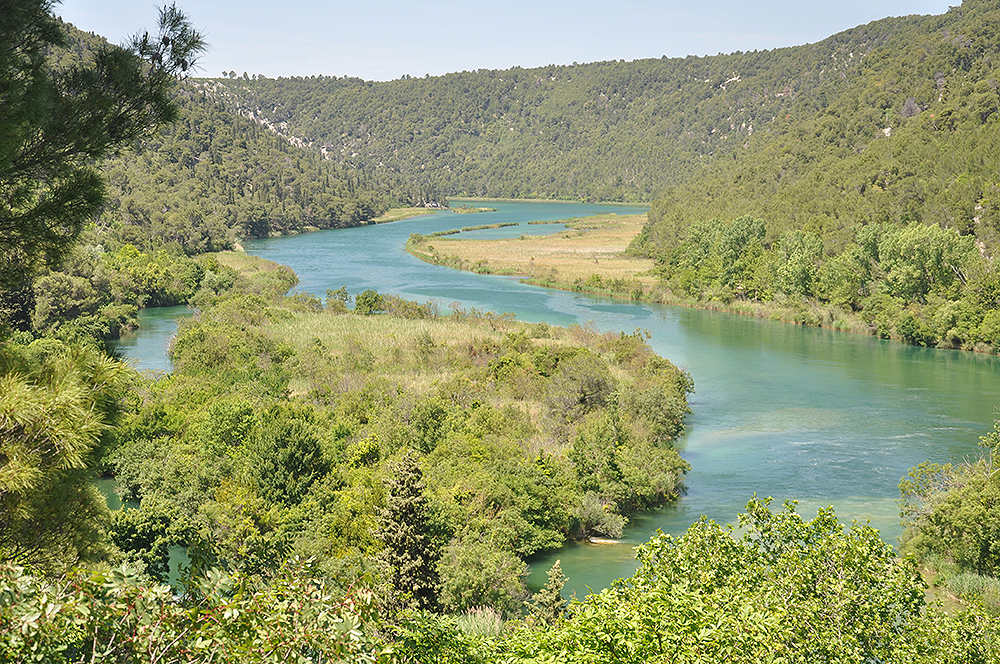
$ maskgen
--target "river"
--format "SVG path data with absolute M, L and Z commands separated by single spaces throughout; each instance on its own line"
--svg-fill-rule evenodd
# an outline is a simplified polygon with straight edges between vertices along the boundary
M 890 543 L 898 537 L 897 483 L 910 467 L 924 460 L 955 461 L 977 453 L 978 438 L 990 430 L 1000 399 L 1000 358 L 976 354 L 911 347 L 868 337 L 684 308 L 624 302 L 524 285 L 514 278 L 480 275 L 426 264 L 408 255 L 402 247 L 410 234 L 511 221 L 552 220 L 610 211 L 629 213 L 631 208 L 561 203 L 485 203 L 499 212 L 462 215 L 444 212 L 388 224 L 247 242 L 246 251 L 292 267 L 300 278 L 299 289 L 323 296 L 326 290 L 345 286 L 352 294 L 370 288 L 408 298 L 516 314 L 522 320 L 562 325 L 591 323 L 600 330 L 623 331 L 648 330 L 652 348 L 692 374 L 695 385 L 687 431 L 680 443 L 683 455 L 691 464 L 686 493 L 674 506 L 634 517 L 620 544 L 579 544 L 533 560 L 530 585 L 538 587 L 550 562 L 559 557 L 569 580 L 566 591 L 580 596 L 634 570 L 632 546 L 646 540 L 658 529 L 677 535 L 702 514 L 721 522 L 731 522 L 753 494 L 800 501 L 800 513 L 814 516 L 817 508 L 833 505 L 842 519 L 870 520 Z M 526 232 L 552 232 L 552 226 L 520 226 L 473 233 L 478 236 L 516 236 Z

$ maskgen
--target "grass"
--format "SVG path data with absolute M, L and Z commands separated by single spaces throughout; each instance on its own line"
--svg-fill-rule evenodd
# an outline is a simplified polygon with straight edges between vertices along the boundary
M 386 223 L 403 220 L 412 217 L 435 213 L 442 210 L 439 208 L 409 207 L 404 208 L 392 208 L 382 215 L 367 222 L 369 224 L 377 224 Z
M 252 292 L 279 295 L 298 284 L 298 278 L 292 270 L 286 266 L 258 257 L 246 254 L 242 252 L 229 251 L 204 255 L 213 258 L 221 265 L 235 270 L 248 284 L 247 289 Z
M 407 249 L 412 255 L 431 263 L 480 273 L 522 277 L 525 282 L 544 287 L 753 316 L 774 321 L 819 327 L 867 335 L 876 333 L 872 325 L 857 314 L 832 305 L 790 297 L 767 302 L 740 299 L 731 293 L 704 293 L 700 297 L 673 290 L 662 282 L 655 273 L 653 260 L 625 256 L 625 249 L 645 225 L 645 215 L 618 216 L 612 214 L 549 223 L 566 223 L 569 230 L 549 235 L 499 239 L 460 239 L 426 236 L 408 241 Z
M 480 273 L 523 276 L 532 283 L 560 288 L 602 293 L 612 289 L 601 287 L 613 283 L 630 283 L 629 294 L 638 286 L 645 292 L 656 286 L 656 279 L 651 273 L 653 260 L 624 256 L 624 250 L 645 225 L 645 215 L 602 215 L 566 221 L 569 230 L 550 235 L 525 235 L 515 238 L 485 240 L 428 238 L 407 245 L 411 253 L 427 261 Z
M 264 272 L 283 272 L 291 269 L 272 261 L 242 252 L 234 251 L 226 251 L 206 254 L 212 256 L 222 265 L 234 269 L 247 277 Z
M 980 601 L 993 615 L 1000 615 L 1000 579 L 967 572 L 957 575 L 947 580 L 945 586 L 949 592 L 965 601 Z
M 376 375 L 398 386 L 403 391 L 416 395 L 431 392 L 436 384 L 445 384 L 466 374 L 474 359 L 470 358 L 471 349 L 498 346 L 506 333 L 530 327 L 509 319 L 493 316 L 475 320 L 454 316 L 425 319 L 405 319 L 385 315 L 363 316 L 352 314 L 336 315 L 326 312 L 297 311 L 275 318 L 268 327 L 271 335 L 296 349 L 300 357 L 309 357 L 302 351 L 312 346 L 324 358 L 340 358 L 337 364 L 347 369 L 343 374 Z M 314 379 L 305 366 L 293 379 L 290 387 L 295 394 L 306 394 L 313 386 Z M 544 343 L 571 343 L 567 334 L 564 341 L 545 339 Z M 322 361 L 307 360 L 313 366 L 320 366 Z
M 497 638 L 502 634 L 504 625 L 501 615 L 493 607 L 486 606 L 482 607 L 475 607 L 468 609 L 457 617 L 457 626 L 459 630 L 468 636 L 479 638 L 493 639 Z
M 393 393 L 412 399 L 450 389 L 502 409 L 512 405 L 537 423 L 546 411 L 546 391 L 540 378 L 516 384 L 492 380 L 487 364 L 511 338 L 521 336 L 534 347 L 585 347 L 606 359 L 608 374 L 621 383 L 630 381 L 630 371 L 616 363 L 616 334 L 600 333 L 587 327 L 559 328 L 541 324 L 530 325 L 505 316 L 475 311 L 426 319 L 408 319 L 385 315 L 362 316 L 352 313 L 336 314 L 323 310 L 287 309 L 273 310 L 265 327 L 267 335 L 293 349 L 296 358 L 289 387 L 292 396 L 306 397 L 318 388 L 338 393 L 363 390 L 374 381 Z M 551 453 L 559 451 L 540 428 L 532 438 L 521 441 L 526 449 Z

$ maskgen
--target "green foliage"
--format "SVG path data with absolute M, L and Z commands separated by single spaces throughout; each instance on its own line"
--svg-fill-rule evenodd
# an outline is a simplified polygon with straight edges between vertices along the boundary
M 355 311 L 361 314 L 370 315 L 384 312 L 384 297 L 374 290 L 368 289 L 358 294 L 355 298 Z
M 553 477 L 542 463 L 532 463 L 518 444 L 499 435 L 505 426 L 513 426 L 520 423 L 498 420 L 497 429 L 490 431 L 479 428 L 477 436 L 472 433 L 482 421 L 480 413 L 491 409 L 481 405 L 474 413 L 465 432 L 448 435 L 429 456 L 428 476 L 440 490 L 443 506 L 453 517 L 454 529 L 462 533 L 465 539 L 487 541 L 496 548 L 510 550 L 523 557 L 558 546 L 566 537 L 569 512 L 565 503 L 566 478 Z
M 490 607 L 504 616 L 515 617 L 519 615 L 527 594 L 524 588 L 523 579 L 527 574 L 527 566 L 508 547 L 500 546 L 485 537 L 471 535 L 462 540 L 455 539 L 448 545 L 441 558 L 438 569 L 442 582 L 440 592 L 441 608 L 450 613 L 458 613 L 480 607 Z
M 118 418 L 120 400 L 126 385 L 126 367 L 85 346 L 68 345 L 48 338 L 25 345 L 10 342 L 0 345 L 0 551 L 5 559 L 44 570 L 61 570 L 82 561 L 101 558 L 105 548 L 101 531 L 107 512 L 106 502 L 92 484 L 109 441 L 106 435 Z
M 324 455 L 316 417 L 310 408 L 281 404 L 262 414 L 260 430 L 253 441 L 243 446 L 244 456 L 239 463 L 246 468 L 260 495 L 269 502 L 293 505 L 301 502 L 312 482 L 325 475 L 330 469 L 329 462 Z
M 169 306 L 195 301 L 195 294 L 208 290 L 216 294 L 233 287 L 234 276 L 216 264 L 216 271 L 206 270 L 201 263 L 180 254 L 161 250 L 153 254 L 142 253 L 131 244 L 122 245 L 115 252 L 109 252 L 101 245 L 87 243 L 93 239 L 90 233 L 84 233 L 84 244 L 65 256 L 58 270 L 43 270 L 33 283 L 34 309 L 31 314 L 31 325 L 38 333 L 53 333 L 63 336 L 75 329 L 91 330 L 91 338 L 104 339 L 117 338 L 121 332 L 135 328 L 138 324 L 135 319 L 138 308 L 148 306 Z
M 480 640 L 469 636 L 459 629 L 459 619 L 454 616 L 442 616 L 427 612 L 412 612 L 404 616 L 394 628 L 394 650 L 397 660 L 402 664 L 481 664 L 492 660 L 480 654 L 481 646 Z
M 853 240 L 834 255 L 824 255 L 818 235 L 802 230 L 786 231 L 767 247 L 762 223 L 744 217 L 730 223 L 717 220 L 695 223 L 669 254 L 663 254 L 659 271 L 667 287 L 696 303 L 712 307 L 717 301 L 734 308 L 745 302 L 757 305 L 760 312 L 783 311 L 787 320 L 817 325 L 843 319 L 855 321 L 853 329 L 918 345 L 982 349 L 996 338 L 993 312 L 1000 303 L 994 295 L 996 274 L 973 237 L 940 226 L 915 224 L 903 227 L 890 224 L 859 225 L 852 228 Z
M 797 156 L 797 143 L 833 143 L 846 152 L 863 148 L 884 125 L 887 107 L 898 117 L 911 96 L 910 122 L 922 121 L 938 92 L 933 74 L 947 71 L 946 92 L 961 84 L 951 71 L 967 72 L 993 51 L 991 6 L 973 5 L 943 17 L 911 17 L 888 19 L 849 30 L 817 43 L 800 47 L 705 57 L 665 58 L 454 73 L 438 77 L 379 82 L 333 77 L 299 77 L 245 80 L 213 79 L 222 100 L 233 110 L 258 113 L 303 141 L 324 146 L 333 159 L 364 171 L 394 170 L 409 180 L 449 192 L 503 198 L 518 197 L 648 201 L 667 187 L 712 177 L 713 186 L 699 188 L 685 205 L 711 206 L 716 199 L 731 200 L 726 191 L 735 184 L 764 196 L 794 161 L 781 153 L 757 166 L 767 175 L 739 182 L 728 178 L 730 161 L 752 168 L 759 144 L 777 142 Z M 985 84 L 973 102 L 977 117 L 994 118 L 995 91 Z M 943 33 L 970 35 L 969 23 L 982 20 L 969 47 L 956 47 Z
M 124 49 L 104 44 L 92 51 L 88 59 L 57 66 L 48 59 L 49 50 L 67 45 L 66 28 L 51 14 L 53 3 L 47 0 L 20 0 L 6 5 L 0 24 L 0 119 L 4 137 L 0 146 L 0 260 L 0 287 L 6 289 L 23 282 L 40 263 L 55 263 L 72 245 L 85 223 L 105 202 L 104 182 L 92 164 L 135 142 L 176 117 L 177 109 L 169 93 L 177 78 L 206 47 L 185 16 L 173 6 L 162 10 L 160 20 L 161 43 L 152 48 L 133 47 Z
M 589 492 L 583 495 L 576 515 L 581 535 L 587 537 L 595 534 L 615 538 L 621 537 L 627 519 L 617 512 L 613 501 L 604 499 L 595 492 Z
M 342 286 L 341 288 L 336 290 L 328 289 L 326 293 L 327 297 L 326 304 L 326 308 L 331 311 L 337 313 L 345 313 L 348 309 L 351 299 L 346 287 Z
M 505 317 L 474 311 L 438 319 L 430 307 L 388 299 L 385 314 L 371 317 L 313 306 L 300 298 L 281 298 L 272 290 L 250 295 L 262 266 L 229 254 L 199 258 L 206 272 L 223 273 L 221 262 L 235 265 L 232 290 L 206 300 L 202 312 L 182 325 L 173 344 L 174 373 L 138 385 L 130 395 L 125 420 L 117 430 L 114 466 L 121 494 L 155 513 L 166 508 L 167 520 L 147 523 L 136 514 L 115 525 L 120 559 L 143 563 L 150 575 L 159 574 L 160 545 L 169 542 L 187 547 L 193 558 L 268 580 L 283 560 L 291 555 L 316 556 L 319 571 L 341 585 L 377 583 L 383 602 L 396 609 L 423 601 L 413 590 L 439 593 L 440 604 L 456 611 L 486 604 L 512 616 L 522 607 L 524 558 L 560 546 L 567 539 L 598 530 L 586 516 L 590 501 L 599 504 L 601 523 L 623 525 L 625 512 L 673 500 L 687 467 L 671 444 L 682 429 L 691 379 L 651 351 L 642 334 L 599 334 L 591 330 L 526 326 Z M 613 455 L 619 470 L 613 482 L 567 453 L 576 439 L 608 428 L 610 409 L 616 409 L 622 441 Z M 396 465 L 409 448 L 419 461 L 420 481 L 407 483 Z M 566 416 L 580 408 L 588 412 L 582 419 Z
M 557 559 L 548 572 L 546 584 L 532 597 L 532 602 L 527 605 L 534 620 L 544 625 L 556 625 L 564 618 L 566 603 L 561 594 L 567 578 L 563 576 L 560 561 Z
M 372 623 L 378 619 L 371 592 L 340 593 L 323 581 L 309 577 L 310 568 L 300 564 L 281 571 L 270 585 L 257 588 L 244 576 L 212 570 L 192 582 L 194 592 L 179 601 L 168 586 L 138 586 L 125 568 L 102 573 L 72 575 L 54 582 L 28 574 L 21 568 L 6 564 L 0 567 L 0 660 L 14 662 L 101 663 L 171 661 L 196 663 L 221 662 L 250 662 L 260 664 L 308 663 L 332 661 L 379 662 L 384 652 L 372 636 Z
M 125 554 L 125 559 L 136 569 L 141 570 L 158 583 L 166 583 L 169 570 L 169 547 L 179 543 L 174 523 L 174 515 L 167 509 L 145 505 L 138 509 L 122 509 L 114 512 L 108 530 L 110 542 L 120 551 Z
M 421 472 L 415 454 L 407 453 L 388 466 L 390 474 L 387 480 L 386 505 L 381 517 L 379 535 L 385 546 L 379 559 L 385 567 L 386 583 L 392 591 L 392 603 L 398 608 L 408 607 L 423 610 L 436 608 L 438 604 L 439 584 L 435 564 L 440 554 L 435 549 L 429 526 L 429 516 Z
M 202 438 L 206 447 L 212 454 L 236 456 L 241 448 L 247 443 L 256 425 L 253 407 L 247 402 L 241 399 L 214 401 L 208 406 L 202 426 Z
M 813 521 L 803 521 L 790 506 L 772 513 L 766 503 L 754 498 L 739 519 L 739 533 L 703 519 L 678 538 L 660 534 L 638 549 L 639 570 L 631 577 L 570 607 L 570 616 L 555 628 L 522 630 L 510 642 L 511 661 L 618 662 L 666 662 L 730 661 L 745 662 L 889 661 L 965 661 L 962 657 L 995 657 L 993 637 L 973 642 L 965 641 L 970 630 L 994 630 L 982 616 L 965 616 L 953 622 L 924 605 L 924 585 L 911 561 L 900 560 L 871 527 L 856 524 L 845 530 L 831 510 L 821 510 Z
M 924 463 L 917 466 L 900 482 L 901 514 L 906 525 L 906 531 L 901 539 L 903 550 L 914 554 L 923 560 L 935 560 L 938 567 L 945 560 L 959 572 L 969 572 L 1000 578 L 1000 479 L 996 472 L 996 455 L 1000 438 L 1000 421 L 993 432 L 983 438 L 983 446 L 989 448 L 989 453 L 974 461 L 944 465 Z
M 558 368 L 550 384 L 546 401 L 551 413 L 567 421 L 574 421 L 606 404 L 615 387 L 612 377 L 608 375 L 607 367 L 602 360 L 589 353 L 584 352 L 559 362 Z

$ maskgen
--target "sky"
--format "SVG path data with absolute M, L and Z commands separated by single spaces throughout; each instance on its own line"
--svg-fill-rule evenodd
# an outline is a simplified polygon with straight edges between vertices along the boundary
M 274 0 L 177 0 L 178 5 L 206 37 L 211 49 L 201 58 L 198 76 L 217 76 L 229 71 L 274 77 L 319 75 L 348 76 L 380 81 L 477 69 L 499 69 L 658 57 L 678 57 L 770 49 L 815 42 L 848 28 L 890 16 L 945 13 L 949 0 L 514 0 L 483 2 L 479 0 Z M 158 3 L 148 0 L 63 0 L 54 11 L 76 27 L 122 44 L 130 34 L 155 27 Z

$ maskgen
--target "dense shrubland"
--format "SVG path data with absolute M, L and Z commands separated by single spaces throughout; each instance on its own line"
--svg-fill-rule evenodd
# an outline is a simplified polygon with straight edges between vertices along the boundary
M 288 272 L 236 253 L 212 257 L 234 286 L 220 292 L 200 292 L 201 315 L 183 325 L 173 346 L 174 374 L 141 378 L 68 342 L 17 335 L 3 343 L 5 379 L 22 382 L 0 412 L 5 439 L 50 436 L 59 452 L 22 471 L 21 491 L 2 493 L 11 521 L 0 544 L 7 562 L 0 573 L 0 642 L 7 658 L 22 659 L 32 652 L 49 661 L 137 661 L 154 657 L 185 661 L 324 661 L 345 657 L 389 662 L 594 661 L 808 661 L 873 659 L 902 662 L 997 661 L 996 619 L 965 590 L 971 609 L 950 615 L 925 604 L 925 586 L 911 558 L 901 559 L 868 526 L 843 527 L 828 509 L 811 521 L 753 499 L 736 530 L 702 520 L 679 538 L 660 535 L 638 549 L 640 571 L 610 588 L 564 606 L 559 569 L 525 609 L 524 557 L 585 534 L 616 534 L 629 510 L 651 507 L 675 496 L 686 465 L 672 447 L 686 411 L 687 376 L 651 353 L 642 336 L 528 325 L 489 313 L 463 310 L 442 319 L 433 308 L 368 291 L 353 298 L 341 288 L 324 301 L 307 295 L 280 297 L 292 277 Z M 988 605 L 992 555 L 987 499 L 988 467 L 919 481 L 923 508 L 907 513 L 913 532 L 908 549 L 978 571 Z M 100 467 L 112 469 L 130 508 L 109 514 L 90 481 Z M 21 393 L 80 405 L 30 424 L 22 414 L 33 408 Z M 174 597 L 165 585 L 171 548 L 186 546 L 189 556 Z M 928 487 L 973 493 L 945 500 L 929 498 Z M 941 527 L 943 513 L 967 529 Z M 102 571 L 83 573 L 69 569 L 80 562 Z
M 819 234 L 829 252 L 837 252 L 850 239 L 855 223 L 934 223 L 981 236 L 992 250 L 996 243 L 993 178 L 997 163 L 997 10 L 988 1 L 970 0 L 940 16 L 890 18 L 848 30 L 815 44 L 752 53 L 466 72 L 385 82 L 318 76 L 279 78 L 219 78 L 208 83 L 228 108 L 277 126 L 334 161 L 370 172 L 386 171 L 455 195 L 653 201 L 651 250 L 696 221 L 752 215 L 767 222 L 770 242 L 786 230 L 807 230 Z
M 116 473 L 124 494 L 147 506 L 174 510 L 174 520 L 200 532 L 221 560 L 239 560 L 262 572 L 291 553 L 323 552 L 328 565 L 364 564 L 364 557 L 381 548 L 372 531 L 383 499 L 384 465 L 409 448 L 418 456 L 444 566 L 485 551 L 508 558 L 498 567 L 511 575 L 517 589 L 525 555 L 559 546 L 564 539 L 596 533 L 616 536 L 630 511 L 659 505 L 677 496 L 686 465 L 671 444 L 683 427 L 689 378 L 651 352 L 640 334 L 604 335 L 586 330 L 523 325 L 504 317 L 471 310 L 440 319 L 427 306 L 404 306 L 370 292 L 357 297 L 384 300 L 364 310 L 387 309 L 387 315 L 343 313 L 343 297 L 333 292 L 326 305 L 308 296 L 290 297 L 285 304 L 242 293 L 221 299 L 179 330 L 173 345 L 174 373 L 143 389 L 140 404 L 120 428 Z M 189 482 L 173 482 L 180 468 L 188 469 Z
M 242 574 L 213 571 L 193 578 L 183 599 L 172 598 L 166 586 L 146 587 L 118 571 L 45 582 L 9 565 L 0 568 L 0 653 L 10 659 L 35 658 L 55 662 L 181 661 L 186 662 L 312 662 L 335 661 L 473 663 L 500 662 L 759 662 L 874 661 L 908 663 L 995 662 L 1000 658 L 996 620 L 980 608 L 949 614 L 925 603 L 924 585 L 911 560 L 900 560 L 871 527 L 856 525 L 847 530 L 830 510 L 822 510 L 813 521 L 802 520 L 790 506 L 772 513 L 766 502 L 753 498 L 739 520 L 741 534 L 703 519 L 678 538 L 660 535 L 638 549 L 639 571 L 605 590 L 565 607 L 557 591 L 564 580 L 556 565 L 526 618 L 504 622 L 494 610 L 481 606 L 455 615 L 408 609 L 399 614 L 380 606 L 372 592 L 338 589 L 313 576 L 311 566 L 295 560 L 276 571 L 269 586 L 259 586 Z
M 901 512 L 907 527 L 902 539 L 902 550 L 916 556 L 932 573 L 934 584 L 967 601 L 982 602 L 995 614 L 1000 613 L 1000 511 L 998 507 L 1000 484 L 996 469 L 1000 445 L 1000 421 L 994 431 L 982 438 L 981 446 L 986 449 L 979 457 L 955 463 L 940 464 L 928 462 L 918 465 L 900 482 Z

